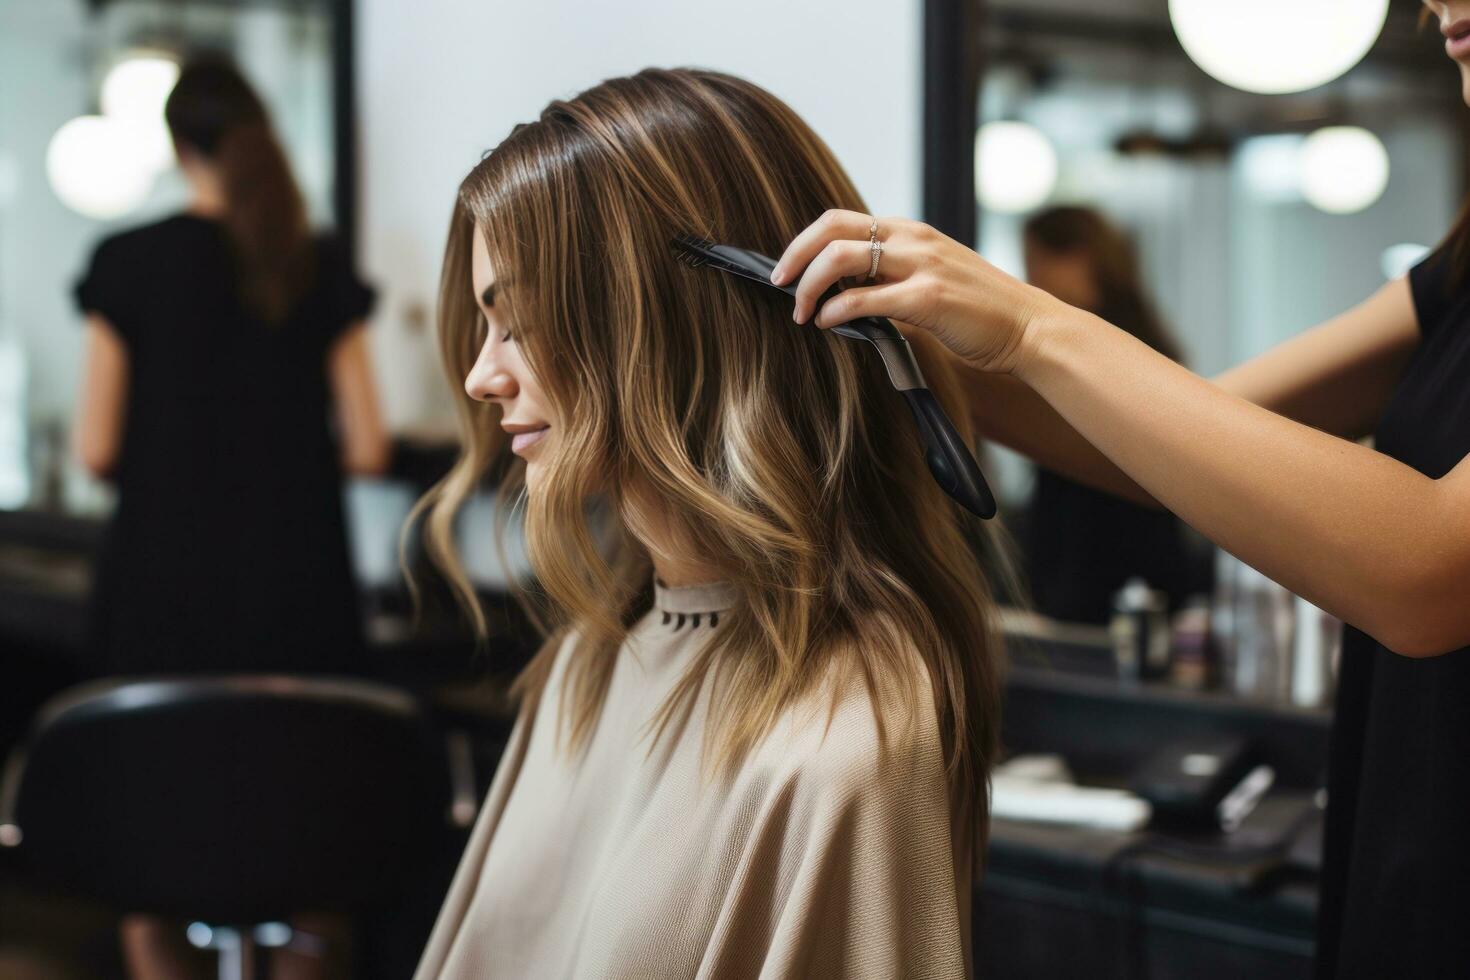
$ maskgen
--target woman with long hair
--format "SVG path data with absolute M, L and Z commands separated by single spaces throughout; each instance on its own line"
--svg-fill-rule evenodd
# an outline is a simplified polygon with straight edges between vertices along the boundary
M 893 317 L 944 342 L 965 374 L 981 432 L 1080 480 L 1140 501 L 1162 504 L 1216 544 L 1346 623 L 1330 752 L 1316 968 L 1318 977 L 1424 978 L 1460 975 L 1470 960 L 1470 852 L 1464 845 L 1465 814 L 1470 811 L 1470 463 L 1470 209 L 1466 209 L 1438 250 L 1360 304 L 1212 381 L 1203 379 L 1118 327 L 994 269 L 967 246 L 918 221 L 882 218 L 884 251 L 877 282 L 845 291 L 814 311 L 814 301 L 833 282 L 868 266 L 870 217 L 856 209 L 833 209 L 792 239 L 774 271 L 773 282 L 800 282 L 793 317 L 823 328 L 866 314 Z M 1470 104 L 1470 0 L 1425 0 L 1426 20 L 1437 22 Z
M 1192 587 L 1182 527 L 1176 516 L 1160 508 L 1143 506 L 1039 466 L 1022 538 L 1026 578 L 1036 611 L 1063 621 L 1105 623 L 1111 618 L 1114 594 L 1131 578 L 1138 577 L 1167 594 L 1177 608 Z M 1095 208 L 1066 205 L 1047 208 L 1026 218 L 1022 233 L 1027 281 L 1063 301 L 1093 313 L 1176 362 L 1181 360 L 1178 346 L 1144 291 L 1133 246 L 1125 234 Z
M 205 55 L 186 63 L 166 104 L 166 120 L 192 195 L 186 211 L 102 240 L 75 295 L 87 318 L 87 353 L 75 435 L 76 452 L 89 470 L 116 483 L 117 504 L 98 563 L 91 608 L 92 646 L 99 674 L 241 671 L 361 673 L 362 635 L 341 499 L 343 472 L 377 473 L 386 465 L 387 443 L 378 413 L 363 321 L 374 300 L 339 239 L 311 233 L 300 193 L 260 98 L 231 63 Z M 125 945 L 132 973 L 150 978 L 188 976 L 181 927 L 134 915 L 123 924 Z
M 669 243 L 684 232 L 771 254 L 826 207 L 862 208 L 861 198 L 827 147 L 787 105 L 753 84 L 715 71 L 650 69 L 550 103 L 535 122 L 518 125 L 463 181 L 452 213 L 440 297 L 440 331 L 448 375 L 462 387 L 463 458 L 424 502 L 429 548 L 474 603 L 452 550 L 452 519 L 469 490 L 511 450 L 503 488 L 524 488 L 526 534 L 549 637 L 515 686 L 522 707 L 513 734 L 416 976 L 420 978 L 584 976 L 961 977 L 969 970 L 970 884 L 988 829 L 987 777 L 997 752 L 1000 667 L 987 584 L 966 536 L 973 528 L 929 476 L 912 419 L 867 345 L 794 327 L 779 293 L 678 262 Z M 941 402 L 958 409 L 952 379 L 919 349 Z M 599 503 L 617 531 L 611 556 L 598 549 L 594 519 Z

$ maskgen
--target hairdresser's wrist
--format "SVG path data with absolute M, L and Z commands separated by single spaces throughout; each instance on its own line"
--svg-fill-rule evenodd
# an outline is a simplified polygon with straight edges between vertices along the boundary
M 1090 332 L 1086 321 L 1093 315 L 1076 308 L 1059 303 L 1029 315 L 1023 322 L 1009 372 L 1037 391 L 1043 391 L 1049 384 L 1062 380 L 1077 369 L 1084 357 L 1081 349 Z

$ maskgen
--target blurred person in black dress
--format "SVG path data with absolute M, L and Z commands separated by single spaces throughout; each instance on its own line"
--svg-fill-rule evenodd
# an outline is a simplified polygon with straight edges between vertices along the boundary
M 260 98 L 233 66 L 219 57 L 201 57 L 184 66 L 165 113 L 180 166 L 192 190 L 186 211 L 107 238 L 97 246 L 75 296 L 86 317 L 86 363 L 73 444 L 86 468 L 116 483 L 117 505 L 97 566 L 89 633 L 100 672 L 110 674 L 259 671 L 330 674 L 363 673 L 363 640 L 342 504 L 343 473 L 376 474 L 387 466 L 388 447 L 377 404 L 364 323 L 375 299 L 341 240 L 309 229 L 303 200 Z M 151 978 L 193 976 L 181 926 L 134 914 L 123 921 L 123 945 L 132 973 Z M 276 975 L 321 975 L 320 963 L 308 957 L 279 957 Z
M 1023 535 L 1024 560 L 1036 610 L 1051 617 L 1072 622 L 1105 623 L 1111 617 L 1112 597 L 1133 575 L 1168 593 L 1172 607 L 1177 608 L 1189 587 L 1190 575 L 1181 524 L 1170 512 L 1143 507 L 1038 466 L 1033 497 Z M 1077 205 L 1047 208 L 1028 219 L 1023 231 L 1027 281 L 1073 306 L 1095 313 L 1175 361 L 1181 360 L 1179 349 L 1142 290 L 1134 251 L 1125 236 L 1097 211 Z

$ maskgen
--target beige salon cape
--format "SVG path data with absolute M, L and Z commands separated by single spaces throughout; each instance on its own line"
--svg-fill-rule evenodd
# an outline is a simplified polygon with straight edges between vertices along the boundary
M 585 753 L 573 758 L 553 747 L 567 647 L 564 643 L 536 712 L 517 723 L 419 966 L 415 980 L 606 978 L 958 978 L 968 975 L 973 832 L 955 833 L 973 822 L 951 811 L 932 704 L 911 740 L 898 744 L 880 769 L 877 730 L 865 690 L 846 693 L 824 738 L 825 711 L 790 716 L 752 753 L 731 780 L 700 783 L 699 743 L 706 713 L 705 690 L 686 724 L 662 737 L 650 756 L 643 729 L 694 654 L 735 602 L 735 589 L 721 583 L 671 589 L 655 579 L 655 607 L 635 626 L 622 650 L 598 726 Z

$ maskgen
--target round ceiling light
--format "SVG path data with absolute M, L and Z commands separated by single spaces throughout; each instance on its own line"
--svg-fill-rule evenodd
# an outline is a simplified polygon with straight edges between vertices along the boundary
M 1335 79 L 1357 64 L 1377 40 L 1386 19 L 1390 0 L 1246 0 L 1169 0 L 1169 14 L 1176 34 L 1186 53 L 1202 70 L 1223 83 L 1252 93 L 1275 94 L 1305 91 Z
M 52 137 L 46 152 L 46 170 L 49 183 L 59 199 L 73 210 L 89 217 L 105 220 L 121 216 L 136 208 L 148 194 L 157 172 L 149 162 L 150 150 L 136 128 L 126 123 L 103 116 L 79 116 L 62 125 Z
M 172 161 L 172 149 L 164 116 L 164 107 L 168 96 L 177 82 L 180 72 L 179 64 L 170 58 L 157 55 L 135 55 L 118 62 L 107 74 L 101 87 L 101 105 L 103 114 L 138 128 L 138 139 L 147 144 L 149 164 L 159 170 L 165 169 Z
M 1300 176 L 1302 196 L 1311 204 L 1323 211 L 1336 214 L 1346 214 L 1361 211 L 1376 202 L 1385 190 L 1389 176 L 1389 158 L 1383 143 L 1369 130 L 1351 126 L 1330 126 L 1313 131 L 1302 143 Z
M 1056 153 L 1047 137 L 1033 126 L 1022 122 L 996 121 L 981 125 L 976 137 L 976 192 L 983 206 L 992 211 L 1015 213 L 1028 211 L 1040 205 L 1050 196 L 1057 180 L 1058 162 Z

